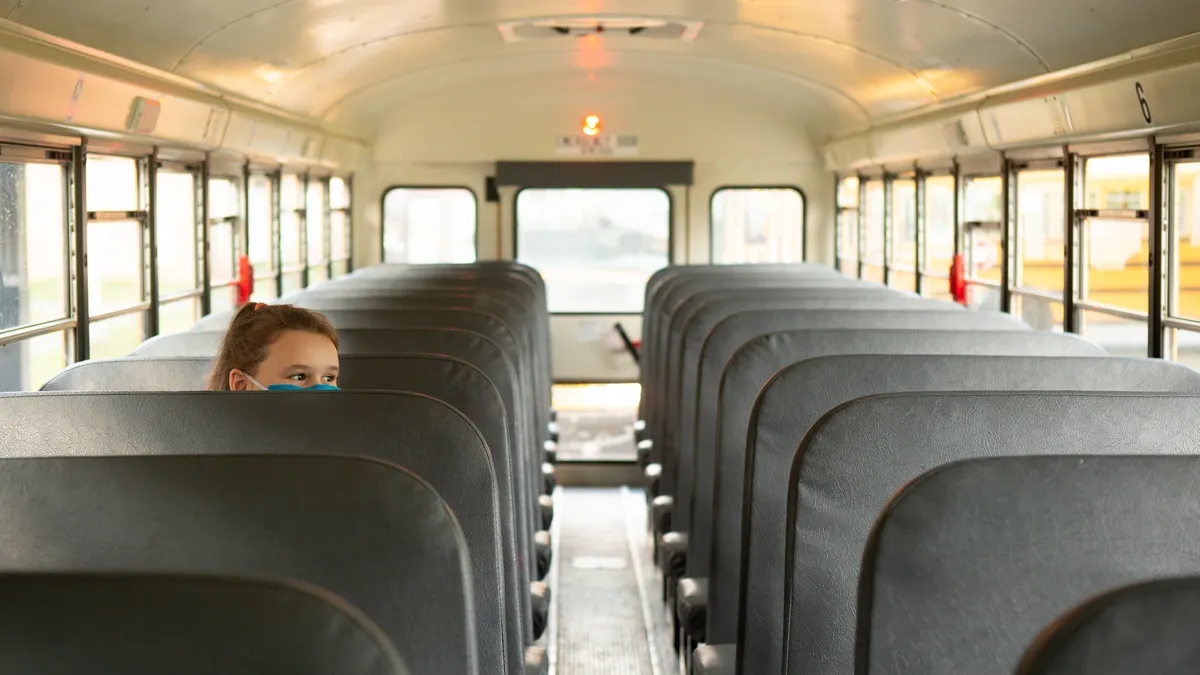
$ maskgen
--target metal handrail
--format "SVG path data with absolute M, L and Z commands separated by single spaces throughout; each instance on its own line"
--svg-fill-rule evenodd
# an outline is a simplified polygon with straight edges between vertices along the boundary
M 106 320 L 147 311 L 152 307 L 148 301 L 132 307 L 125 308 L 104 313 L 89 316 L 89 323 L 96 323 Z
M 0 347 L 45 335 L 70 329 L 76 327 L 76 320 L 71 317 L 57 320 L 0 331 Z
M 1074 303 L 1076 308 L 1117 317 L 1142 322 L 1150 320 L 1147 314 L 1109 305 L 1088 302 L 1082 300 L 1078 300 Z

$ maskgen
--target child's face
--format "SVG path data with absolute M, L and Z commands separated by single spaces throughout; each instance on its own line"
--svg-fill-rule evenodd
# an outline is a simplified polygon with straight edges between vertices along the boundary
M 268 349 L 267 357 L 251 375 L 265 387 L 278 384 L 286 384 L 308 387 L 320 384 L 338 385 L 339 361 L 336 347 L 329 339 L 321 335 L 305 331 L 288 331 L 281 334 Z M 230 374 L 230 387 L 234 390 L 258 390 L 237 370 Z

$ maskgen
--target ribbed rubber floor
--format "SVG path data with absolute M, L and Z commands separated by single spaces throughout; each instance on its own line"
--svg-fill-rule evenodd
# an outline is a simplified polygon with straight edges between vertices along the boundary
M 676 661 L 669 644 L 669 634 L 646 533 L 644 500 L 638 493 L 616 489 L 569 488 L 555 494 L 555 564 L 551 574 L 554 602 L 549 630 L 552 675 L 666 675 L 677 672 Z

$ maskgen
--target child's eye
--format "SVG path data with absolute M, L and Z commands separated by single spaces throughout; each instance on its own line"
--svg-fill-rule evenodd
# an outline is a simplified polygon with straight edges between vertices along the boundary
M 288 378 L 297 381 L 303 381 L 306 379 L 306 375 L 302 373 L 297 373 L 290 376 Z
M 328 384 L 333 384 L 336 380 L 336 376 L 328 375 L 323 377 L 324 382 Z

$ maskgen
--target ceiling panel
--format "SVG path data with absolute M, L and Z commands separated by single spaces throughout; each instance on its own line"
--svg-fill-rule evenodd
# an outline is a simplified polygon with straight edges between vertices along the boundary
M 6 18 L 35 29 L 165 70 L 172 70 L 180 58 L 212 32 L 244 15 L 262 10 L 279 0 L 205 0 L 196 2 L 175 0 L 18 0 Z
M 722 99 L 733 98 L 771 109 L 791 111 L 797 120 L 820 127 L 846 123 L 863 125 L 867 120 L 860 109 L 846 99 L 830 95 L 813 84 L 778 73 L 764 75 L 745 66 L 721 61 L 710 64 L 703 74 L 693 67 L 696 60 L 676 54 L 630 55 L 617 53 L 610 68 L 599 74 L 566 73 L 558 60 L 546 59 L 537 54 L 502 59 L 492 65 L 486 78 L 469 65 L 454 65 L 424 70 L 356 92 L 326 114 L 330 121 L 373 132 L 383 123 L 400 123 L 407 111 L 422 108 L 432 100 L 444 105 L 458 102 L 477 108 L 480 100 L 489 100 L 495 105 L 514 100 L 544 100 L 554 97 L 571 99 L 583 109 L 602 111 L 612 106 L 666 94 L 693 98 L 711 96 L 711 83 L 714 76 L 730 84 L 723 89 Z M 696 108 L 696 114 L 703 114 L 704 106 Z
M 766 92 L 773 87 L 793 87 L 803 95 L 770 97 L 818 130 L 830 132 L 970 93 L 1200 31 L 1200 3 L 1190 0 L 665 0 L 73 0 L 0 0 L 0 14 L 22 24 L 299 112 L 374 127 L 370 113 L 384 114 L 375 102 L 412 99 L 406 87 L 430 95 L 448 95 L 453 86 L 487 86 L 534 77 L 546 93 L 592 75 L 633 86 L 643 77 L 647 87 L 667 79 L 714 91 Z M 568 38 L 512 44 L 501 39 L 496 22 L 563 15 L 646 15 L 705 22 L 697 40 L 689 42 L 608 36 L 590 41 Z
M 984 19 L 1016 36 L 1040 56 L 1052 71 L 1084 64 L 1153 44 L 1200 31 L 1200 4 L 1191 0 L 1003 0 L 939 0 L 938 4 Z

